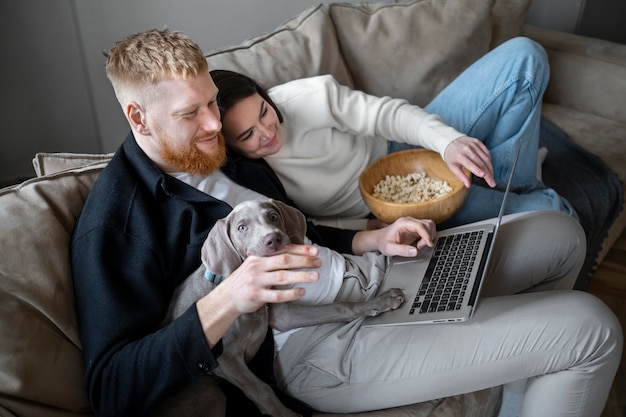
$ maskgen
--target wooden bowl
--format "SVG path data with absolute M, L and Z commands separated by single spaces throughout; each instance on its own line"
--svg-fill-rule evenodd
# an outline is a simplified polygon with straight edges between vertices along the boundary
M 400 217 L 409 216 L 420 219 L 431 218 L 438 224 L 450 218 L 461 206 L 466 198 L 468 189 L 462 183 L 451 171 L 438 153 L 425 149 L 410 149 L 389 154 L 374 162 L 364 170 L 359 179 L 359 187 L 364 200 L 374 216 L 387 223 L 391 223 Z M 424 172 L 430 179 L 447 181 L 453 189 L 450 193 L 438 198 L 423 202 L 409 203 L 396 203 L 388 202 L 372 196 L 374 186 L 388 175 L 395 175 L 404 176 L 415 172 Z M 469 177 L 469 172 L 465 171 Z

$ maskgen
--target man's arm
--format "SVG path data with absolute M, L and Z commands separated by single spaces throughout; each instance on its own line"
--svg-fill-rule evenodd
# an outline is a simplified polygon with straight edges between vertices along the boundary
M 148 242 L 106 228 L 96 229 L 77 238 L 72 245 L 72 261 L 80 329 L 86 366 L 86 379 L 89 399 L 100 416 L 138 415 L 156 405 L 163 399 L 198 377 L 209 372 L 217 366 L 216 358 L 222 350 L 220 339 L 226 330 L 240 314 L 254 311 L 266 303 L 290 301 L 302 297 L 302 288 L 275 291 L 274 286 L 314 281 L 318 279 L 317 272 L 291 271 L 291 269 L 318 268 L 317 247 L 293 244 L 286 253 L 269 258 L 249 257 L 244 264 L 213 291 L 193 305 L 181 316 L 163 328 L 159 327 L 169 305 L 173 287 L 163 271 L 163 262 Z
M 74 241 L 72 247 L 72 264 L 79 325 L 86 368 L 87 393 L 94 408 L 100 416 L 138 415 L 153 406 L 176 389 L 217 366 L 216 357 L 222 345 L 212 351 L 204 340 L 204 334 L 195 306 L 167 326 L 158 328 L 168 306 L 171 287 L 163 275 L 161 260 L 147 242 L 105 228 L 93 230 Z

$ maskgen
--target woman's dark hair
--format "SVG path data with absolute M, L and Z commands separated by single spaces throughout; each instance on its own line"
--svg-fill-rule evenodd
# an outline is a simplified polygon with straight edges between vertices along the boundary
M 282 123 L 283 119 L 282 115 L 277 107 L 268 95 L 265 89 L 251 78 L 239 73 L 227 70 L 213 70 L 209 72 L 218 90 L 217 102 L 221 115 L 222 119 L 231 107 L 241 100 L 258 93 L 265 101 L 267 101 L 276 112 L 280 123 Z

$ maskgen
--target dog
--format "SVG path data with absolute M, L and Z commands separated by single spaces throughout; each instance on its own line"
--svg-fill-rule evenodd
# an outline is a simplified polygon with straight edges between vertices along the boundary
M 306 228 L 306 218 L 300 211 L 282 202 L 270 199 L 266 201 L 247 201 L 236 206 L 228 216 L 217 221 L 209 233 L 201 249 L 202 265 L 177 288 L 174 294 L 164 323 L 169 322 L 183 313 L 190 306 L 213 289 L 222 277 L 228 277 L 249 255 L 268 256 L 281 252 L 287 244 L 304 244 Z M 399 307 L 404 301 L 404 293 L 399 289 L 392 289 L 365 301 L 341 302 L 319 305 L 309 305 L 294 303 L 283 303 L 269 304 L 255 312 L 240 316 L 222 338 L 224 348 L 219 360 L 219 366 L 211 372 L 238 387 L 252 400 L 263 414 L 284 417 L 295 417 L 299 415 L 283 405 L 269 386 L 253 374 L 246 365 L 256 354 L 266 335 L 268 325 L 274 329 L 281 331 L 333 322 L 348 322 L 363 316 L 374 316 Z M 332 256 L 342 256 L 334 252 Z

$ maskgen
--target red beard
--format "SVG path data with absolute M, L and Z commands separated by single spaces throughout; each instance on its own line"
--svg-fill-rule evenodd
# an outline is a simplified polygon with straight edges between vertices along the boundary
M 184 172 L 206 176 L 220 169 L 226 161 L 226 148 L 225 141 L 221 133 L 218 133 L 218 147 L 216 153 L 209 155 L 203 153 L 198 150 L 196 143 L 209 137 L 213 136 L 213 134 L 203 137 L 198 137 L 194 139 L 190 146 L 186 149 L 176 149 L 170 146 L 167 141 L 159 134 L 159 143 L 161 148 L 160 155 L 163 160 L 169 165 L 180 172 Z

